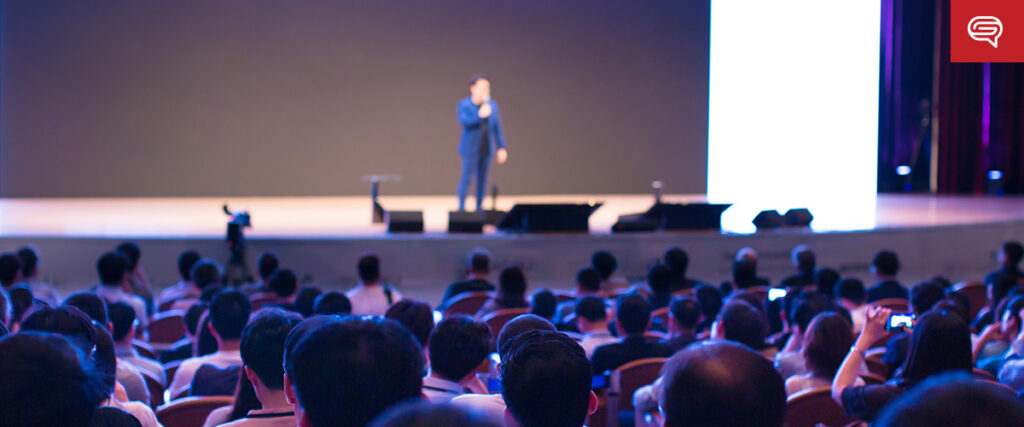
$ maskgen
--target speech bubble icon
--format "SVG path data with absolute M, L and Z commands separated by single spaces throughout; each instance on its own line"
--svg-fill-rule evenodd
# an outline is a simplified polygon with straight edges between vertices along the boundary
M 970 37 L 977 41 L 988 41 L 993 47 L 998 48 L 998 39 L 1001 35 L 1003 31 L 1003 25 L 999 18 L 992 16 L 976 16 L 970 20 L 967 30 Z

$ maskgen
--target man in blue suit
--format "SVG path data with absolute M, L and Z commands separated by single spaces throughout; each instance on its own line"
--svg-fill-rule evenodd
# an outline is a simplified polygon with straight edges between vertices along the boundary
M 499 164 L 503 164 L 507 159 L 507 151 L 504 139 L 500 115 L 497 104 L 490 97 L 490 82 L 486 76 L 478 75 L 471 78 L 470 85 L 471 95 L 459 101 L 457 111 L 458 120 L 464 129 L 459 146 L 459 153 L 462 158 L 462 174 L 457 190 L 459 211 L 465 210 L 465 200 L 470 182 L 476 176 L 476 210 L 480 212 L 487 185 L 488 173 L 491 160 L 493 155 Z

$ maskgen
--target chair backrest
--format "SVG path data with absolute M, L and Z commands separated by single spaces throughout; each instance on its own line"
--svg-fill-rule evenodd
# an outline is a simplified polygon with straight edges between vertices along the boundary
M 184 320 L 184 311 L 176 310 L 161 312 L 156 314 L 150 323 L 149 328 L 149 341 L 152 343 L 168 344 L 176 342 L 185 337 L 186 327 Z
M 552 292 L 556 298 L 556 303 L 560 303 L 576 299 L 577 298 L 568 291 L 564 290 L 553 290 Z
M 163 302 L 159 304 L 157 311 L 160 312 L 171 310 L 171 309 L 176 302 L 182 298 L 175 298 L 177 299 L 168 300 Z
M 888 308 L 896 312 L 904 312 L 908 311 L 909 307 L 909 300 L 902 298 L 888 298 L 882 299 L 870 303 L 870 305 L 884 307 Z
M 953 290 L 958 293 L 965 296 L 969 302 L 970 318 L 974 319 L 982 308 L 986 307 L 988 303 L 987 297 L 987 287 L 980 281 L 967 281 L 954 284 Z
M 462 314 L 475 315 L 485 303 L 494 296 L 494 292 L 484 291 L 476 291 L 474 292 L 466 292 L 458 294 L 449 301 L 443 310 L 444 317 L 449 317 L 455 315 Z
M 182 361 L 183 360 L 178 360 L 170 362 L 164 364 L 164 368 L 167 380 L 169 382 L 173 379 L 176 372 Z
M 165 388 L 158 380 L 153 378 L 149 375 L 142 371 L 140 373 L 144 379 L 147 387 L 150 393 L 150 403 L 151 408 L 156 408 L 164 403 L 164 394 Z
M 993 374 L 988 371 L 978 368 L 973 368 L 973 374 L 978 377 L 985 380 L 993 381 L 997 381 L 997 378 Z
M 250 302 L 252 311 L 258 310 L 262 308 L 268 304 L 278 302 L 282 299 L 275 294 L 272 295 L 261 295 L 254 298 L 251 298 Z
M 683 296 L 693 295 L 695 292 L 695 286 L 694 288 L 690 288 L 684 289 L 677 291 L 671 293 L 672 297 Z
M 890 366 L 879 358 L 871 357 L 864 358 L 865 364 L 869 372 L 873 374 L 878 375 L 884 378 L 888 378 L 890 374 Z
M 662 323 L 667 329 L 669 320 L 668 318 L 669 314 L 669 307 L 666 306 L 652 311 L 651 314 L 651 318 L 654 319 L 656 318 L 661 320 Z
M 814 427 L 820 423 L 829 426 L 843 426 L 855 421 L 847 417 L 842 408 L 831 396 L 831 387 L 826 386 L 797 392 L 787 398 L 784 427 Z
M 142 356 L 152 359 L 157 360 L 157 355 L 156 350 L 150 345 L 144 341 L 137 339 L 133 339 L 132 345 L 138 353 Z
M 483 316 L 482 321 L 486 323 L 491 328 L 492 338 L 496 338 L 503 326 L 512 319 L 522 314 L 526 314 L 530 312 L 530 308 L 513 308 L 496 310 Z
M 620 411 L 634 409 L 632 400 L 634 392 L 641 387 L 651 384 L 659 377 L 662 366 L 670 359 L 667 358 L 644 358 L 627 363 L 612 371 L 610 377 L 610 385 L 608 395 L 610 409 L 614 408 L 616 412 L 609 412 L 616 414 Z
M 165 426 L 172 427 L 202 427 L 209 413 L 215 409 L 224 406 L 231 405 L 234 398 L 233 396 L 204 396 L 202 397 L 188 397 L 170 402 L 157 408 L 156 413 L 159 422 Z

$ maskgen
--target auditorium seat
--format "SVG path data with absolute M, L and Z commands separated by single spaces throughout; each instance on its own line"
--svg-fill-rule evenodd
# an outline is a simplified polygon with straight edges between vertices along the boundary
M 484 291 L 476 291 L 474 292 L 467 292 L 461 293 L 451 298 L 442 310 L 445 318 L 460 314 L 475 315 L 486 302 L 494 296 L 494 292 Z
M 172 310 L 158 313 L 152 319 L 149 326 L 149 342 L 154 345 L 163 344 L 172 344 L 185 337 L 186 327 L 184 320 L 184 312 L 177 310 Z
M 159 305 L 157 310 L 158 312 L 162 312 L 171 310 L 175 303 L 181 299 L 179 298 L 175 299 L 174 299 L 163 302 Z
M 157 359 L 157 355 L 156 351 L 150 344 L 138 339 L 133 339 L 132 345 L 139 354 L 139 355 L 155 360 Z
M 899 298 L 887 298 L 872 302 L 869 305 L 889 308 L 895 312 L 907 312 L 909 307 L 909 302 L 907 299 Z
M 172 361 L 164 364 L 164 368 L 166 376 L 169 383 L 173 379 L 176 372 L 182 360 Z
M 607 397 L 607 427 L 616 427 L 620 425 L 619 415 L 621 411 L 630 411 L 634 409 L 632 398 L 635 391 L 641 387 L 651 384 L 659 377 L 662 366 L 667 362 L 669 358 L 645 358 L 626 363 L 611 372 Z M 632 413 L 629 418 L 633 418 Z
M 507 322 L 519 315 L 530 313 L 530 308 L 510 308 L 508 309 L 502 309 L 494 311 L 483 316 L 481 320 L 489 326 L 492 334 L 492 338 L 497 338 L 498 333 Z
M 976 377 L 987 380 L 992 381 L 997 381 L 996 377 L 990 372 L 983 369 L 978 368 L 974 368 L 973 373 Z
M 866 373 L 862 372 L 857 375 L 864 381 L 866 385 L 872 385 L 885 383 L 888 380 L 884 376 L 877 374 L 869 372 Z
M 668 322 L 669 308 L 671 308 L 667 306 L 651 311 L 651 319 L 660 319 L 663 325 L 667 328 L 669 324 Z
M 146 383 L 146 385 L 150 393 L 150 403 L 151 408 L 157 408 L 164 403 L 164 394 L 165 388 L 159 381 L 146 374 L 147 373 L 140 372 Z
M 209 413 L 215 409 L 224 406 L 233 404 L 233 396 L 205 396 L 203 397 L 188 397 L 170 402 L 160 407 L 156 411 L 156 415 L 160 423 L 167 427 L 202 427 Z
M 980 281 L 967 281 L 954 284 L 953 290 L 967 298 L 969 302 L 970 314 L 970 319 L 974 319 L 982 308 L 986 307 L 988 303 L 987 294 L 987 287 Z
M 784 427 L 814 427 L 820 424 L 828 426 L 843 426 L 856 421 L 847 417 L 842 408 L 831 396 L 831 387 L 827 386 L 800 391 L 787 398 Z

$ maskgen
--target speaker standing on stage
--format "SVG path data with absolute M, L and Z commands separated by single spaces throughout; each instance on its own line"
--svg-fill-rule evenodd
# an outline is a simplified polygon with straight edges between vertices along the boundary
M 459 101 L 457 112 L 459 122 L 464 128 L 459 147 L 459 153 L 462 158 L 462 170 L 457 192 L 459 211 L 465 210 L 465 200 L 471 179 L 476 176 L 476 210 L 480 211 L 486 190 L 490 164 L 493 154 L 500 165 L 507 161 L 507 153 L 498 105 L 490 98 L 490 81 L 486 76 L 478 75 L 470 79 L 470 96 Z

